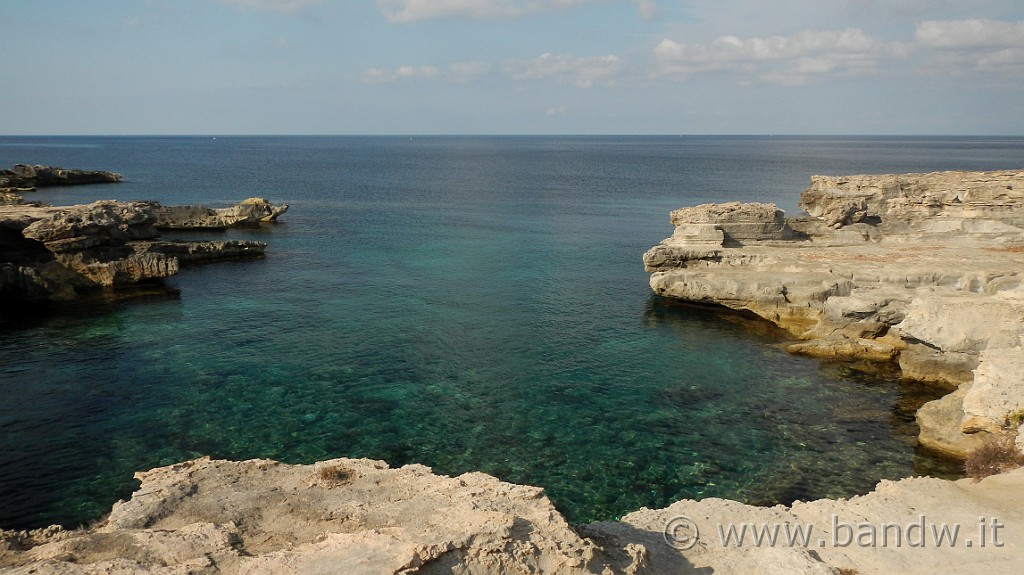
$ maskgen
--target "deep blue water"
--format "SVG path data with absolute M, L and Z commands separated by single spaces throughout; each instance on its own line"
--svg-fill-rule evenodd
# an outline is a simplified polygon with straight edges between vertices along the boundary
M 30 197 L 55 204 L 110 198 L 227 205 L 255 195 L 292 205 L 280 223 L 258 231 L 194 234 L 188 237 L 253 238 L 270 243 L 266 259 L 190 268 L 166 282 L 180 293 L 85 304 L 0 324 L 0 528 L 31 527 L 57 522 L 71 525 L 96 518 L 135 488 L 132 472 L 201 455 L 306 462 L 341 456 L 383 458 L 395 466 L 418 461 L 449 475 L 478 469 L 512 482 L 541 485 L 573 522 L 615 517 L 642 506 L 659 507 L 679 498 L 721 496 L 762 503 L 863 493 L 881 479 L 921 473 L 950 474 L 952 467 L 917 450 L 913 412 L 934 390 L 786 354 L 776 345 L 783 336 L 759 322 L 673 304 L 651 296 L 639 256 L 670 233 L 669 210 L 708 201 L 771 201 L 792 212 L 810 175 L 1024 167 L 1024 138 L 565 137 L 167 137 L 0 137 L 0 166 L 31 163 L 120 171 L 122 184 L 43 190 Z

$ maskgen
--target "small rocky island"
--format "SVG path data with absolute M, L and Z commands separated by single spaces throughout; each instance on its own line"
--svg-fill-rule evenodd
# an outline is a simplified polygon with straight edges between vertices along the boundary
M 384 461 L 337 459 L 309 465 L 288 465 L 269 460 L 221 461 L 202 458 L 135 474 L 142 484 L 129 501 L 116 502 L 110 515 L 90 528 L 0 532 L 0 570 L 6 573 L 118 574 L 515 574 L 542 573 L 576 575 L 780 574 L 863 575 L 958 573 L 1017 574 L 1024 557 L 1024 468 L 957 482 L 925 477 L 880 482 L 873 492 L 846 500 L 822 500 L 765 508 L 720 499 L 684 500 L 659 510 L 641 509 L 618 520 L 570 527 L 539 488 L 509 484 L 479 472 L 445 478 L 418 464 L 391 470 Z M 746 310 L 782 326 L 801 338 L 790 350 L 811 355 L 898 362 L 905 376 L 957 388 L 956 392 L 921 409 L 922 442 L 950 453 L 964 454 L 989 441 L 1010 441 L 1018 432 L 1023 394 L 1019 378 L 1024 364 L 1021 274 L 1024 270 L 1024 174 L 1013 172 L 956 173 L 814 178 L 801 203 L 811 217 L 788 218 L 773 205 L 732 203 L 684 208 L 671 214 L 676 233 L 644 256 L 654 291 L 664 296 Z M 803 528 L 806 540 L 780 533 L 775 541 L 723 542 L 723 531 L 748 525 Z M 133 211 L 121 206 L 89 207 L 119 222 L 116 241 L 134 250 Z M 85 245 L 98 240 L 55 234 L 49 241 Z M 957 541 L 936 541 L 940 529 L 957 530 Z M 156 227 L 154 212 L 141 209 L 141 225 Z
M 37 186 L 70 185 L 120 182 L 121 175 L 113 173 L 18 165 L 12 170 L 0 171 L 0 217 L 0 300 L 7 304 L 23 302 L 64 301 L 97 291 L 130 287 L 175 275 L 180 266 L 229 259 L 262 257 L 267 246 L 264 242 L 231 240 L 206 241 L 164 240 L 159 238 L 159 230 L 203 230 L 250 226 L 273 221 L 288 209 L 288 205 L 274 205 L 261 198 L 250 198 L 235 206 L 217 209 L 200 206 L 163 206 L 156 202 L 99 201 L 87 205 L 51 206 L 25 201 L 20 193 L 32 191 Z

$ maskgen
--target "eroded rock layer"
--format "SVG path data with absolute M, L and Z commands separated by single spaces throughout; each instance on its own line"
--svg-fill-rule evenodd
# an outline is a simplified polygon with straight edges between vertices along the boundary
M 764 204 L 727 204 L 700 206 L 672 212 L 675 233 L 643 256 L 652 289 L 659 295 L 750 311 L 792 332 L 803 341 L 790 345 L 790 351 L 816 356 L 898 362 L 905 377 L 960 388 L 946 397 L 925 406 L 918 414 L 923 445 L 962 457 L 992 435 L 1015 435 L 1024 405 L 1024 385 L 1019 378 L 1024 358 L 1024 172 L 1000 171 L 838 177 L 814 176 L 800 203 L 811 217 L 782 219 L 781 212 Z M 740 219 L 745 235 L 732 232 Z
M 168 277 L 178 272 L 180 265 L 220 260 L 263 256 L 266 243 L 250 241 L 176 241 L 158 240 L 158 215 L 164 207 L 154 202 L 99 201 L 86 205 L 56 207 L 16 203 L 0 205 L 0 294 L 5 302 L 22 301 L 71 300 L 83 292 L 103 288 L 119 288 Z M 246 204 L 235 211 L 252 215 L 272 211 L 265 201 L 261 204 Z
M 226 208 L 214 209 L 199 205 L 160 206 L 155 209 L 156 220 L 153 225 L 161 229 L 222 229 L 234 227 L 247 227 L 256 226 L 264 222 L 276 221 L 279 216 L 287 211 L 288 204 L 273 204 L 262 198 L 249 198 L 237 205 Z

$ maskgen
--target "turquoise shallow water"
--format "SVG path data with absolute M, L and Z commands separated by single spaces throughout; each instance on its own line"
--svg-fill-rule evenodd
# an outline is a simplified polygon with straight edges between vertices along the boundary
M 650 294 L 639 255 L 669 234 L 668 211 L 683 205 L 732 199 L 774 201 L 791 210 L 810 174 L 1019 167 L 1024 143 L 1008 139 L 910 139 L 606 138 L 0 138 L 0 165 L 27 162 L 122 171 L 127 181 L 118 185 L 42 191 L 36 197 L 54 204 L 110 197 L 222 205 L 255 195 L 292 204 L 279 226 L 204 236 L 261 239 L 271 244 L 267 259 L 188 269 L 166 283 L 180 294 L 76 305 L 41 317 L 7 319 L 0 335 L 0 528 L 90 521 L 133 490 L 132 472 L 201 455 L 306 462 L 342 456 L 379 458 L 396 465 L 418 461 L 449 475 L 478 469 L 510 481 L 543 486 L 572 522 L 611 518 L 642 506 L 657 507 L 683 497 L 725 496 L 762 504 L 865 492 L 878 480 L 920 473 L 951 474 L 951 466 L 916 450 L 913 410 L 936 393 L 922 387 L 789 355 L 775 346 L 783 336 L 760 323 L 660 300 Z

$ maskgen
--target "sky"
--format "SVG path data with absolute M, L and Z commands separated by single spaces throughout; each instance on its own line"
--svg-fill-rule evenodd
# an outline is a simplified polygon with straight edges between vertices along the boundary
M 72 134 L 785 134 L 1024 135 L 1024 1 L 1013 0 L 0 0 L 0 63 L 0 135 Z

